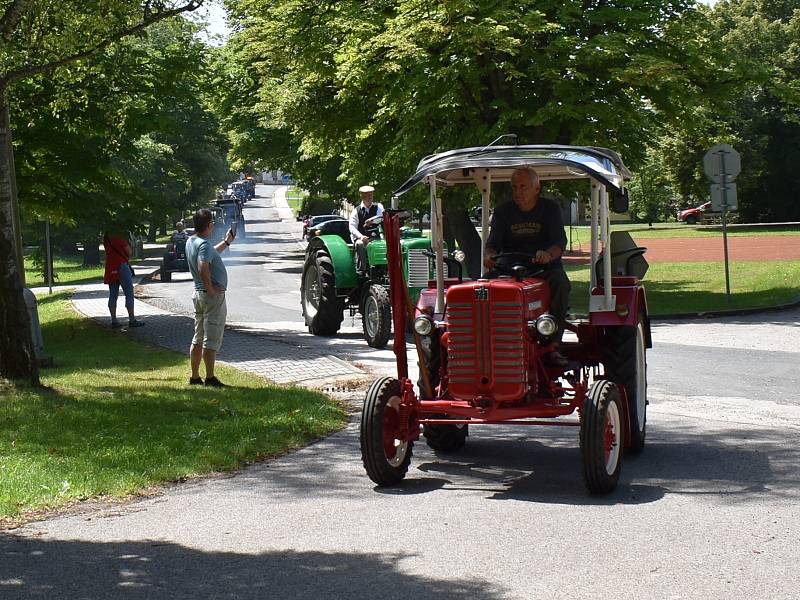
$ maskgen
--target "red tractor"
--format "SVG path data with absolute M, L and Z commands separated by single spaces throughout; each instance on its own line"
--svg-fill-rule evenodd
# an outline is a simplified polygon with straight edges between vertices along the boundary
M 559 146 L 493 146 L 455 150 L 422 159 L 415 174 L 394 193 L 395 199 L 423 182 L 430 187 L 432 254 L 437 278 L 423 291 L 415 307 L 409 302 L 403 277 L 399 240 L 400 211 L 387 210 L 384 216 L 394 331 L 404 331 L 411 318 L 421 374 L 416 386 L 409 378 L 405 339 L 396 335 L 394 345 L 398 376 L 378 378 L 368 390 L 361 419 L 360 442 L 363 463 L 369 477 L 381 487 L 399 483 L 407 473 L 414 443 L 422 435 L 436 452 L 454 452 L 464 447 L 470 426 L 499 424 L 564 426 L 578 428 L 584 481 L 591 494 L 609 493 L 617 486 L 624 452 L 640 452 L 645 444 L 647 399 L 646 350 L 652 345 L 644 288 L 640 280 L 646 269 L 643 253 L 627 236 L 610 236 L 609 196 L 617 213 L 627 209 L 625 182 L 630 175 L 617 154 L 604 148 Z M 443 186 L 475 186 L 482 195 L 483 235 L 487 235 L 491 183 L 508 182 L 514 169 L 534 168 L 542 180 L 587 180 L 591 189 L 592 265 L 588 319 L 566 323 L 569 338 L 557 348 L 568 362 L 548 360 L 559 325 L 549 311 L 549 284 L 537 277 L 530 256 L 509 254 L 497 256 L 501 277 L 468 281 L 444 275 L 454 258 L 444 255 L 441 201 L 436 191 Z

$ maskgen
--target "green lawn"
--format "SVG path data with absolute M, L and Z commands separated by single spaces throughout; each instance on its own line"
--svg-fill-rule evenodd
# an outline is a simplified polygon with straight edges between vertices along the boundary
M 652 316 L 722 310 L 765 307 L 789 302 L 800 298 L 800 261 L 775 261 L 771 262 L 735 262 L 730 264 L 731 300 L 729 305 L 725 292 L 725 277 L 723 262 L 682 263 L 652 263 L 644 279 L 649 312 Z M 587 313 L 589 270 L 587 266 L 568 266 L 567 271 L 572 282 L 571 311 L 581 314 Z
M 87 267 L 82 265 L 82 257 L 53 257 L 55 276 L 53 285 L 74 285 L 101 282 L 104 274 L 104 265 Z M 47 286 L 46 278 L 35 269 L 31 257 L 25 257 L 25 282 L 27 287 Z M 151 249 L 144 251 L 147 256 L 159 255 L 163 253 L 162 249 L 155 250 Z M 130 260 L 131 265 L 135 268 L 139 260 Z M 101 262 L 104 262 L 104 255 L 101 251 Z
M 287 192 L 287 197 L 286 195 L 287 202 L 290 208 L 297 214 L 302 204 L 303 198 L 308 195 L 299 188 L 295 186 L 289 186 Z
M 54 257 L 53 261 L 54 265 L 53 269 L 56 276 L 53 285 L 80 284 L 95 281 L 102 279 L 104 272 L 104 266 L 86 267 L 82 266 L 82 259 L 79 255 L 78 257 Z M 25 273 L 26 285 L 29 287 L 44 286 L 48 284 L 45 279 L 38 271 L 34 269 L 33 262 L 30 257 L 25 257 Z
M 656 223 L 651 227 L 646 224 L 612 224 L 612 231 L 629 231 L 634 240 L 660 238 L 722 237 L 721 227 L 716 227 L 691 226 L 680 223 Z M 732 237 L 763 236 L 775 236 L 800 235 L 800 227 L 769 227 L 749 226 L 732 228 L 728 229 L 728 235 Z M 572 231 L 573 249 L 579 244 L 588 249 L 591 237 L 591 230 L 589 226 L 573 226 Z M 567 227 L 568 237 L 571 229 Z
M 189 373 L 187 356 L 135 342 L 74 314 L 65 292 L 39 298 L 39 311 L 46 351 L 54 357 L 56 367 L 42 371 L 43 389 L 0 381 L 0 520 L 17 517 L 26 512 L 99 496 L 126 497 L 155 484 L 211 472 L 235 469 L 244 463 L 296 448 L 340 428 L 345 422 L 344 412 L 324 395 L 297 388 L 272 386 L 255 376 L 219 364 L 218 376 L 230 386 L 224 390 L 186 385 Z

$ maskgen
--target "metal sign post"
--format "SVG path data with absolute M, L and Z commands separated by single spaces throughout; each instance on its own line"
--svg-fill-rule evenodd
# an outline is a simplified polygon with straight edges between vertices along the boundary
M 52 258 L 50 234 L 50 221 L 49 216 L 46 221 L 45 229 L 46 231 L 46 256 L 47 266 L 46 271 L 49 290 L 49 294 L 52 294 L 53 275 L 52 270 Z
M 727 235 L 727 210 L 737 210 L 737 195 L 736 186 L 733 182 L 741 169 L 740 154 L 728 144 L 718 144 L 709 149 L 704 158 L 704 170 L 711 182 L 711 192 L 712 210 L 716 212 L 722 212 L 724 259 L 727 304 L 731 304 L 729 261 Z

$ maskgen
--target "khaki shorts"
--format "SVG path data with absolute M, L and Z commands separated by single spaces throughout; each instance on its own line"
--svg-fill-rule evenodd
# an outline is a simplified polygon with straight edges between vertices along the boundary
M 227 312 L 224 292 L 219 292 L 213 296 L 209 296 L 205 292 L 194 290 L 193 301 L 195 312 L 194 336 L 192 341 L 193 345 L 217 351 L 221 348 Z

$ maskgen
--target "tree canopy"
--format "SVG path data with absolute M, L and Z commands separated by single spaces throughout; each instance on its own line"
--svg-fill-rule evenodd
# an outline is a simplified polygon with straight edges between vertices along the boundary
M 445 148 L 486 144 L 503 133 L 516 132 L 521 143 L 562 143 L 603 145 L 616 148 L 634 164 L 644 157 L 646 144 L 659 122 L 676 119 L 708 91 L 709 73 L 720 71 L 713 58 L 702 54 L 705 37 L 684 43 L 688 30 L 698 28 L 680 17 L 694 11 L 691 1 L 639 2 L 502 0 L 497 2 L 413 0 L 321 3 L 308 0 L 230 0 L 239 30 L 231 44 L 229 65 L 248 66 L 249 77 L 259 83 L 256 94 L 248 94 L 249 129 L 259 128 L 267 158 L 290 162 L 293 174 L 306 181 L 304 162 L 315 163 L 316 177 L 325 176 L 324 187 L 353 189 L 362 181 L 376 181 L 382 193 L 399 184 L 422 156 Z M 269 139 L 293 140 L 270 149 Z M 248 153 L 248 147 L 234 145 L 234 152 Z M 242 134 L 233 122 L 232 137 Z
M 219 124 L 207 105 L 206 89 L 211 79 L 206 48 L 193 37 L 193 27 L 182 18 L 155 24 L 145 35 L 119 43 L 92 61 L 56 73 L 53 77 L 34 77 L 18 85 L 10 101 L 15 119 L 15 138 L 18 184 L 23 212 L 30 217 L 48 217 L 57 222 L 90 225 L 97 232 L 112 223 L 127 230 L 142 226 L 142 214 L 162 222 L 174 213 L 209 199 L 213 189 L 227 174 L 224 139 L 219 132 Z
M 199 7 L 204 0 L 64 0 L 58 3 L 47 0 L 6 0 L 0 4 L 0 327 L 5 333 L 0 339 L 0 377 L 29 377 L 34 383 L 38 382 L 38 373 L 28 324 L 29 320 L 22 293 L 22 265 L 20 235 L 21 226 L 16 193 L 16 175 L 10 123 L 14 120 L 9 111 L 16 85 L 34 83 L 37 78 L 55 73 L 69 81 L 71 69 L 81 69 L 81 62 L 112 48 L 115 43 L 142 33 L 151 25 Z M 97 147 L 113 147 L 115 140 L 99 136 L 87 141 Z M 72 101 L 55 106 L 55 115 L 74 108 Z M 78 93 L 79 102 L 88 106 L 90 111 L 95 107 L 81 100 Z M 30 123 L 17 123 L 18 131 Z M 89 180 L 83 188 L 93 191 Z M 40 83 L 44 88 L 51 83 L 45 81 Z

